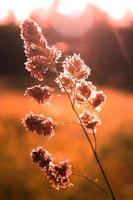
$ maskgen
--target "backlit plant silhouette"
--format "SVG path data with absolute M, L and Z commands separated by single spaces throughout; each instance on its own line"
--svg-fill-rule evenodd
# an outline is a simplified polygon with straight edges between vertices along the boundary
M 75 114 L 77 118 L 76 124 L 80 125 L 87 140 L 89 144 L 100 171 L 107 186 L 109 191 L 107 192 L 100 186 L 87 177 L 86 178 L 108 196 L 108 198 L 115 200 L 116 199 L 113 192 L 112 188 L 106 175 L 102 165 L 97 153 L 96 128 L 101 122 L 96 112 L 100 111 L 102 104 L 104 104 L 106 97 L 103 91 L 98 91 L 96 87 L 88 80 L 90 73 L 90 69 L 84 62 L 80 57 L 80 55 L 75 54 L 72 56 L 67 56 L 63 62 L 59 61 L 62 55 L 60 50 L 59 52 L 54 46 L 50 46 L 47 41 L 43 35 L 39 26 L 31 19 L 26 19 L 21 25 L 21 37 L 24 42 L 25 54 L 27 58 L 26 68 L 30 73 L 32 77 L 38 79 L 38 81 L 43 81 L 45 76 L 45 72 L 48 71 L 55 73 L 56 77 L 55 81 L 57 85 L 58 85 L 62 92 L 66 94 L 71 105 L 72 109 Z M 73 173 L 72 166 L 68 160 L 57 163 L 55 162 L 50 153 L 41 147 L 37 147 L 36 149 L 32 150 L 31 155 L 33 163 L 36 163 L 39 167 L 45 174 L 52 186 L 56 189 L 60 189 L 69 187 L 73 186 L 70 180 Z M 51 117 L 47 117 L 42 114 L 39 115 L 31 112 L 25 115 L 23 120 L 23 124 L 28 131 L 34 132 L 47 138 L 51 138 L 55 133 L 55 129 L 57 125 L 55 121 Z M 39 104 L 44 104 L 48 102 L 52 95 L 53 91 L 49 86 L 39 85 L 35 85 L 35 86 L 28 88 L 25 93 L 25 96 L 29 97 L 36 101 Z M 62 62 L 62 70 L 58 70 L 58 63 Z M 89 135 L 93 135 L 93 141 L 91 136 Z

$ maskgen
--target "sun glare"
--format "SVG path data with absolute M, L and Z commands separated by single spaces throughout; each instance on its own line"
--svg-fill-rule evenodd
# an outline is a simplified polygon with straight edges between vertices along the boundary
M 13 1 L 10 7 L 11 7 L 11 9 L 13 12 L 18 21 L 22 21 L 21 20 L 25 19 L 25 17 L 29 15 L 31 11 L 31 9 L 34 9 L 34 2 L 33 0 L 32 5 L 30 1 L 27 1 L 26 3 L 23 1 Z
M 0 0 L 0 20 L 4 20 L 7 16 L 10 10 L 11 11 L 15 14 L 14 15 L 18 21 L 24 20 L 27 16 L 28 17 L 33 10 L 39 8 L 49 9 L 52 4 L 53 4 L 54 0 L 24 0 L 20 1 L 16 0 L 5 0 L 7 1 Z
M 84 11 L 86 7 L 87 3 L 87 1 L 85 0 L 72 0 L 74 1 L 70 0 L 72 1 L 64 0 L 60 0 L 60 3 L 57 10 L 59 13 L 67 16 L 72 16 L 72 17 L 76 16 L 80 16 Z
M 0 6 L 1 4 L 0 9 L 0 20 L 4 20 L 8 14 L 10 8 L 9 7 L 8 2 L 7 4 L 0 1 Z
M 125 15 L 129 12 L 132 13 L 133 11 L 133 0 L 61 0 L 57 1 L 53 0 L 24 0 L 20 1 L 16 0 L 0 0 L 0 23 L 2 23 L 2 19 L 4 21 L 8 16 L 9 18 L 9 13 L 12 12 L 18 21 L 20 21 L 29 16 L 31 12 L 35 9 L 40 8 L 47 10 L 55 3 L 56 6 L 54 7 L 55 9 L 58 13 L 67 17 L 73 17 L 75 18 L 81 16 L 85 11 L 87 7 L 91 4 L 95 5 L 104 11 L 111 17 L 116 20 L 118 20 L 123 19 Z
M 95 5 L 105 11 L 108 15 L 117 20 L 119 20 L 123 18 L 124 18 L 124 17 L 127 13 L 128 12 L 133 12 L 133 1 L 131 0 L 88 0 L 88 3 L 91 3 Z

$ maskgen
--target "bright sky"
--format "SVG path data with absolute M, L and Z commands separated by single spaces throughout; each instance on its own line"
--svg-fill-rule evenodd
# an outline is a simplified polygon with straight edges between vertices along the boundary
M 85 9 L 88 3 L 89 4 L 93 4 L 101 8 L 102 9 L 109 15 L 113 18 L 115 19 L 119 19 L 123 18 L 127 11 L 133 12 L 133 0 L 60 0 L 59 7 L 58 5 L 57 11 L 62 14 L 68 16 L 77 16 L 81 14 Z M 7 15 L 11 9 L 18 20 L 22 20 L 26 17 L 36 8 L 40 7 L 45 9 L 49 9 L 52 5 L 54 2 L 54 0 L 19 0 L 21 1 L 15 0 L 0 0 L 0 20 L 4 19 Z
M 8 14 L 9 11 L 13 11 L 13 12 L 15 16 L 18 20 L 19 21 L 23 20 L 24 18 L 29 16 L 32 11 L 37 8 L 40 8 L 49 9 L 52 4 L 53 4 L 54 0 L 0 0 L 0 20 L 5 19 Z

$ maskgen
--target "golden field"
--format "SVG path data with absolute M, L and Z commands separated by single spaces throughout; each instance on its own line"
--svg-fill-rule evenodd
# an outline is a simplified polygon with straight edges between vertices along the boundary
M 56 134 L 52 139 L 48 140 L 35 134 L 25 131 L 21 123 L 21 119 L 27 112 L 32 111 L 36 113 L 42 113 L 47 116 L 50 116 L 58 122 L 71 121 L 76 120 L 66 96 L 61 96 L 55 93 L 51 101 L 51 105 L 45 106 L 41 106 L 29 99 L 23 96 L 24 91 L 14 90 L 8 90 L 1 90 L 0 101 L 0 164 L 0 200 L 31 200 L 74 200 L 103 200 L 107 199 L 98 189 L 91 185 L 88 181 L 78 177 L 73 176 L 72 181 L 75 184 L 73 188 L 62 191 L 57 191 L 52 189 L 42 173 L 37 166 L 32 164 L 29 154 L 32 149 L 38 146 L 42 146 L 50 152 L 51 152 L 56 160 L 70 159 L 74 167 L 86 174 L 94 180 L 97 179 L 98 183 L 104 187 L 104 184 L 98 170 L 89 146 L 84 136 L 82 131 L 78 125 L 72 124 L 59 125 L 56 129 Z M 133 151 L 133 94 L 128 93 L 112 89 L 102 88 L 107 96 L 107 102 L 104 106 L 100 114 L 102 121 L 102 125 L 97 128 L 97 139 L 99 154 L 101 160 L 112 184 L 114 190 L 119 200 L 133 200 L 133 161 L 132 157 Z

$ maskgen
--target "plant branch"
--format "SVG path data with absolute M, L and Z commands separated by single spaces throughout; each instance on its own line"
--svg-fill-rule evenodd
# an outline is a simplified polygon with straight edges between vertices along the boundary
M 102 174 L 107 185 L 111 195 L 112 195 L 112 200 L 116 200 L 116 198 L 115 197 L 111 186 L 106 175 L 102 165 L 94 148 L 91 141 L 85 128 L 84 125 L 83 125 L 81 120 L 75 108 L 75 107 L 72 106 L 72 108 L 74 111 L 80 123 L 83 130 L 88 141 L 90 145 L 94 156 L 96 160 Z
M 95 148 L 95 152 L 97 152 L 97 143 L 96 136 L 94 130 L 95 129 L 91 130 L 94 131 L 92 133 L 93 135 L 95 147 L 93 148 Z
M 70 102 L 71 106 L 79 121 L 83 131 L 84 131 L 84 133 L 89 143 L 91 148 L 96 161 L 98 165 L 102 175 L 103 175 L 103 177 L 107 185 L 109 190 L 112 197 L 112 200 L 116 200 L 115 196 L 114 195 L 113 191 L 108 179 L 106 174 L 101 163 L 99 159 L 96 150 L 95 152 L 95 148 L 94 148 L 90 138 L 88 135 L 88 134 L 83 124 L 82 123 L 82 122 L 77 111 L 74 106 L 70 96 L 61 80 L 59 76 L 59 73 L 56 71 L 55 71 L 59 80 L 61 83 L 65 92 L 67 95 Z
M 77 122 L 73 121 L 69 121 L 59 122 L 61 121 L 57 122 L 56 120 L 56 124 L 59 125 L 72 124 L 79 125 L 79 126 L 81 125 Z
M 78 172 L 76 175 L 76 173 L 72 175 L 80 176 L 79 177 L 87 179 L 90 183 L 96 187 L 101 191 L 107 196 L 111 199 L 112 199 L 110 195 L 98 184 L 94 182 L 96 181 L 94 181 L 87 176 L 88 175 L 83 174 L 80 172 L 76 170 Z

